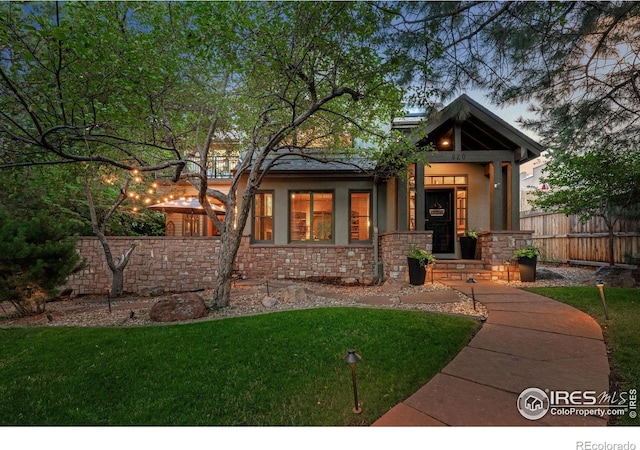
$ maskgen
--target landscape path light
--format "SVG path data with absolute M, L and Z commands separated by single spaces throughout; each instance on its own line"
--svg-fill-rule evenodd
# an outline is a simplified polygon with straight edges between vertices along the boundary
M 473 303 L 473 309 L 476 310 L 476 302 L 474 290 L 473 286 L 471 286 L 472 299 Z M 475 284 L 476 282 L 477 281 L 473 278 L 468 278 L 466 282 L 470 284 Z
M 607 308 L 604 291 L 604 282 L 600 280 L 596 280 L 596 286 L 598 287 L 603 305 L 606 319 L 609 320 L 608 310 Z
M 352 411 L 356 414 L 358 414 L 362 411 L 359 405 L 358 399 L 356 377 L 356 370 L 355 365 L 362 359 L 360 355 L 358 355 L 354 349 L 349 349 L 346 355 L 343 356 L 343 360 L 351 366 L 352 380 L 354 399 L 354 407 Z

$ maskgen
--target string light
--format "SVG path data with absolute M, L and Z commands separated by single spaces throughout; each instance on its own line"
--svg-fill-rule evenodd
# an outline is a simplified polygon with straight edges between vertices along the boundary
M 177 198 L 174 194 L 167 194 L 162 197 L 153 198 L 159 194 L 158 189 L 161 185 L 156 181 L 152 181 L 146 186 L 144 175 L 139 169 L 131 169 L 130 172 L 133 183 L 144 184 L 125 193 L 126 197 L 134 203 L 130 208 L 130 212 L 137 213 L 144 211 L 144 207 L 149 206 L 155 203 L 168 202 Z M 111 184 L 116 181 L 114 176 L 113 181 L 109 179 L 104 179 L 107 183 Z

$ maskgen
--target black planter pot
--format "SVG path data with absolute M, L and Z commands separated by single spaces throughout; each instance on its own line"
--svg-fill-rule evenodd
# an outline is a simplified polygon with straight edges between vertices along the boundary
M 520 278 L 522 282 L 535 282 L 536 278 L 536 273 L 537 255 L 532 258 L 526 257 L 522 257 L 518 258 L 518 262 L 520 274 Z
M 409 281 L 411 285 L 423 285 L 425 281 L 426 273 L 426 266 L 421 266 L 419 260 L 412 258 L 407 258 L 409 271 Z
M 466 236 L 462 236 L 460 239 L 461 255 L 462 259 L 475 259 L 475 255 L 477 239 L 470 237 Z

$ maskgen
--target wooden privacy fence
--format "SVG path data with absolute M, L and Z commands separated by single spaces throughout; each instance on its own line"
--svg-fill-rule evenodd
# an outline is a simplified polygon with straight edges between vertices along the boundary
M 580 222 L 577 216 L 566 216 L 560 213 L 531 212 L 521 213 L 520 228 L 524 230 L 533 230 L 533 244 L 541 248 L 543 252 L 543 258 L 550 261 L 586 263 L 590 262 L 607 264 L 609 260 L 608 230 L 602 218 L 594 218 L 584 223 Z M 629 258 L 640 258 L 640 221 L 619 221 L 614 230 L 614 258 L 616 264 L 629 264 Z

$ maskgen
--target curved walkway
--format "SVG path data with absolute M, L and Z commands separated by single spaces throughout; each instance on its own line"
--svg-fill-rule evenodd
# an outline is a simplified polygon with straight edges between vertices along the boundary
M 488 319 L 482 328 L 452 362 L 417 392 L 393 408 L 372 425 L 377 426 L 516 426 L 539 425 L 574 426 L 606 426 L 606 418 L 571 415 L 564 416 L 547 414 L 539 420 L 526 420 L 517 410 L 517 398 L 527 387 L 552 390 L 609 392 L 609 365 L 601 328 L 590 316 L 572 307 L 536 294 L 489 282 L 469 284 L 463 281 L 445 283 L 471 297 L 472 286 L 477 300 L 487 308 Z

